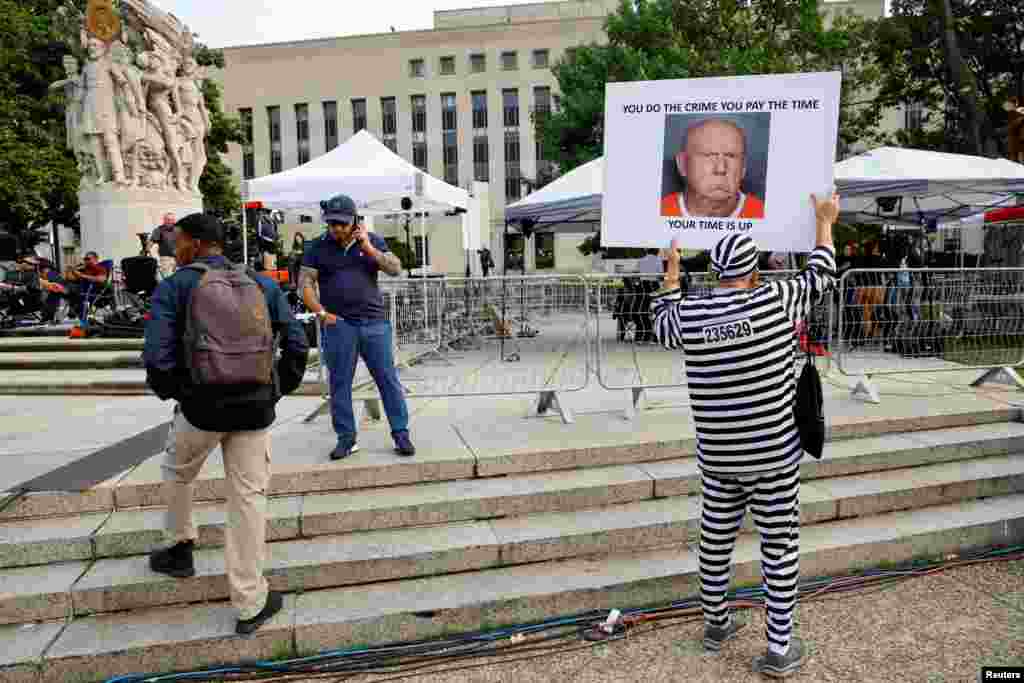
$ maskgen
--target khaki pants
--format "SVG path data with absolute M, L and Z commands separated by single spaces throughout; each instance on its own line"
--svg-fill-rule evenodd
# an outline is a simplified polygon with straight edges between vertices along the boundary
M 159 271 L 163 278 L 167 278 L 173 275 L 177 266 L 175 257 L 171 256 L 160 256 L 158 260 L 159 264 Z
M 249 619 L 257 615 L 266 604 L 268 586 L 263 574 L 267 498 L 266 491 L 269 481 L 269 431 L 262 430 L 221 433 L 201 431 L 189 423 L 177 409 L 173 427 L 174 447 L 168 450 L 162 470 L 168 499 L 167 528 L 173 542 L 196 540 L 198 536 L 192 519 L 193 499 L 193 483 L 210 453 L 218 444 L 222 447 L 227 490 L 227 515 L 225 549 L 227 573 L 232 604 L 238 609 L 241 619 Z

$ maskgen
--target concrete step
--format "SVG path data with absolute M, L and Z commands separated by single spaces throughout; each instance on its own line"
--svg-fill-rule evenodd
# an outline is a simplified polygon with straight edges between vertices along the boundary
M 426 527 L 421 526 L 297 538 L 304 526 L 297 518 L 299 502 L 294 499 L 278 499 L 277 518 L 271 521 L 271 537 L 281 539 L 269 545 L 266 570 L 273 588 L 286 591 L 309 590 L 628 551 L 681 543 L 695 538 L 699 525 L 699 496 L 684 496 L 601 506 L 600 501 L 589 509 L 547 512 L 482 521 L 466 521 Z M 68 609 L 79 615 L 221 599 L 228 597 L 224 552 L 215 548 L 202 548 L 196 552 L 196 577 L 181 582 L 150 571 L 144 555 L 0 571 L 0 623 L 17 623 L 55 618 Z M 1024 492 L 1024 455 L 1003 455 L 971 460 L 818 480 L 803 485 L 801 493 L 801 518 L 805 525 Z M 748 532 L 754 528 L 748 514 L 743 527 Z
M 11 353 L 64 352 L 99 351 L 142 351 L 144 340 L 139 338 L 120 339 L 94 338 L 79 339 L 52 337 L 0 337 L 0 354 Z
M 274 431 L 271 495 L 285 496 L 556 471 L 578 471 L 589 467 L 641 464 L 655 482 L 654 496 L 680 495 L 700 490 L 692 438 L 677 438 L 688 433 L 685 422 L 677 412 L 643 418 L 644 428 L 618 434 L 619 423 L 609 423 L 607 415 L 580 416 L 573 426 L 547 420 L 516 420 L 518 435 L 506 438 L 503 423 L 494 423 L 494 433 L 475 432 L 460 424 L 454 431 L 449 423 L 421 423 L 414 434 L 420 449 L 414 459 L 395 458 L 389 436 L 383 431 L 369 430 L 359 437 L 363 451 L 341 462 L 330 462 L 327 455 L 336 442 L 328 426 L 285 425 Z M 821 462 L 806 458 L 801 466 L 806 478 L 836 476 L 1024 450 L 1024 423 L 990 421 L 1005 414 L 1001 411 L 886 420 L 884 425 L 868 425 L 874 434 L 884 427 L 896 432 L 882 436 L 831 441 Z M 42 492 L 28 495 L 0 513 L 0 522 L 166 505 L 160 466 L 162 456 L 155 456 L 117 480 L 83 493 Z M 195 499 L 203 503 L 225 500 L 223 468 L 218 454 L 214 454 L 195 483 Z M 898 434 L 907 425 L 923 430 Z M 832 429 L 839 433 L 847 427 L 838 422 Z M 867 430 L 861 422 L 855 428 Z
M 52 370 L 118 368 L 139 368 L 143 367 L 140 351 L 105 351 L 83 350 L 75 353 L 61 352 L 8 352 L 0 353 L 0 370 Z
M 298 656 L 374 643 L 427 638 L 596 610 L 661 605 L 698 592 L 698 562 L 694 550 L 678 545 L 667 548 L 564 561 L 553 561 L 348 588 L 311 591 L 287 597 L 285 610 L 250 638 L 234 636 L 234 613 L 226 602 L 148 609 L 135 612 L 73 617 L 65 622 L 0 627 L 0 673 L 4 681 L 42 683 L 98 680 L 120 675 L 188 670 L 227 663 Z M 811 525 L 802 529 L 800 567 L 802 576 L 831 575 L 924 557 L 938 557 L 978 548 L 1024 542 L 1024 495 L 1019 494 Z M 735 587 L 760 583 L 758 538 L 750 535 L 739 538 L 735 555 Z

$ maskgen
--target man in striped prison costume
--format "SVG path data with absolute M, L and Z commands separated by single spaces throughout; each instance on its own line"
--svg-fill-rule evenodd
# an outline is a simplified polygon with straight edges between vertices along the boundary
M 790 279 L 760 284 L 757 246 L 750 237 L 736 234 L 724 237 L 711 253 L 712 267 L 719 276 L 719 286 L 708 296 L 682 298 L 679 287 L 679 240 L 673 240 L 663 289 L 653 295 L 654 330 L 658 340 L 668 349 L 682 349 L 686 357 L 687 380 L 696 432 L 702 484 L 701 526 L 699 550 L 701 593 L 705 620 L 704 647 L 715 652 L 744 625 L 732 618 L 726 601 L 734 543 L 748 505 L 761 537 L 762 574 L 767 594 L 766 631 L 769 651 L 754 661 L 754 671 L 781 678 L 797 670 L 803 662 L 804 646 L 791 632 L 797 591 L 799 544 L 799 464 L 803 455 L 792 409 L 795 393 L 796 326 L 806 318 L 813 304 L 821 300 L 836 284 L 832 226 L 838 215 L 838 196 L 820 201 L 811 195 L 816 217 L 816 246 L 804 271 Z

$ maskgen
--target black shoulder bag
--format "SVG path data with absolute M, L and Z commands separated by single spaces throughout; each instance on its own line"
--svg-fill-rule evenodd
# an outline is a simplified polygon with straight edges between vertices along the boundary
M 816 459 L 822 458 L 825 439 L 825 422 L 823 408 L 823 394 L 820 376 L 814 362 L 814 357 L 810 350 L 810 342 L 808 338 L 806 361 L 797 383 L 793 409 L 795 422 L 798 430 L 802 449 Z

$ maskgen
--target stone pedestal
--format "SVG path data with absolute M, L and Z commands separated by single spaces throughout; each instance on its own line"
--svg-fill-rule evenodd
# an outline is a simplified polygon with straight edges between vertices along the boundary
M 126 188 L 109 185 L 96 188 L 83 189 L 79 192 L 82 252 L 94 251 L 99 254 L 100 260 L 113 259 L 118 268 L 123 258 L 139 255 L 141 247 L 137 234 L 143 232 L 149 234 L 161 223 L 164 213 L 173 212 L 179 219 L 191 213 L 201 212 L 203 208 L 201 195 L 170 190 L 156 190 L 140 188 Z

